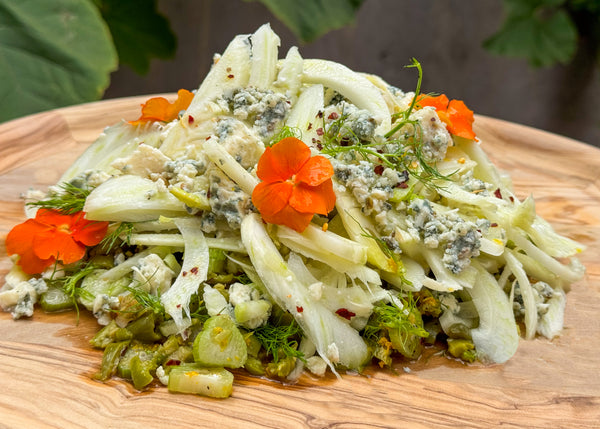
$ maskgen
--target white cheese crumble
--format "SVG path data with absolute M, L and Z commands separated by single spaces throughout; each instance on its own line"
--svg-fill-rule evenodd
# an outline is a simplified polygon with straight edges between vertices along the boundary
M 32 317 L 34 310 L 34 305 L 42 293 L 46 292 L 48 288 L 46 282 L 42 279 L 32 278 L 27 281 L 22 281 L 13 286 L 6 284 L 0 293 L 0 305 L 4 311 L 10 311 L 13 319 L 18 319 L 22 317 Z

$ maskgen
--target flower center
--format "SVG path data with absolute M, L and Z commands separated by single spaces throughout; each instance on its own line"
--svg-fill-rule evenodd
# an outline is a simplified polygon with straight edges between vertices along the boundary
M 66 233 L 67 234 L 71 234 L 71 232 L 68 224 L 62 224 L 57 226 L 57 231 Z

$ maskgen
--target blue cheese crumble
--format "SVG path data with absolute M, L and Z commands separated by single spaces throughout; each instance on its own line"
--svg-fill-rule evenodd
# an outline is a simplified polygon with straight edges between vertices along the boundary
M 415 120 L 419 122 L 419 126 L 417 131 L 421 141 L 421 152 L 424 158 L 428 163 L 432 163 L 444 160 L 448 148 L 453 142 L 452 138 L 446 128 L 446 126 L 439 118 L 434 107 L 425 107 L 411 113 L 410 120 Z M 412 125 L 407 125 L 407 127 L 412 127 Z
M 209 178 L 209 191 L 207 196 L 211 208 L 211 212 L 203 212 L 202 226 L 203 232 L 210 233 L 215 232 L 221 228 L 217 223 L 218 220 L 224 220 L 229 228 L 236 230 L 240 228 L 243 217 L 250 213 L 253 207 L 250 196 L 243 192 L 239 186 L 225 175 L 222 171 L 215 167 L 211 167 L 206 171 Z
M 229 97 L 225 96 L 224 99 L 233 115 L 237 119 L 251 123 L 256 132 L 263 138 L 268 138 L 272 136 L 287 115 L 290 109 L 290 101 L 284 94 L 276 93 L 270 90 L 261 90 L 251 87 L 242 89 L 235 90 Z
M 354 144 L 363 141 L 370 141 L 375 137 L 376 121 L 368 110 L 360 109 L 354 105 L 342 100 L 337 104 L 326 107 L 323 115 L 328 123 L 327 128 L 327 132 L 332 135 L 338 135 L 341 140 L 349 142 L 349 144 Z
M 411 233 L 420 237 L 427 248 L 444 248 L 443 260 L 444 266 L 455 274 L 459 273 L 470 264 L 471 258 L 479 255 L 481 234 L 480 229 L 486 225 L 465 220 L 454 211 L 440 213 L 436 212 L 428 200 L 418 198 L 413 200 L 409 206 L 406 221 Z
M 381 174 L 377 174 L 373 164 L 367 161 L 360 161 L 352 163 L 346 163 L 333 159 L 334 172 L 336 180 L 352 193 L 362 208 L 364 215 L 378 215 L 391 209 L 392 207 L 387 201 L 392 197 L 395 187 L 399 184 L 405 181 L 405 176 L 393 169 L 389 168 L 382 168 Z
M 9 311 L 14 319 L 18 319 L 22 317 L 32 317 L 34 310 L 34 305 L 38 300 L 39 296 L 48 290 L 47 283 L 42 279 L 32 278 L 28 280 L 19 282 L 13 286 L 7 282 L 0 292 L 0 305 L 4 311 Z

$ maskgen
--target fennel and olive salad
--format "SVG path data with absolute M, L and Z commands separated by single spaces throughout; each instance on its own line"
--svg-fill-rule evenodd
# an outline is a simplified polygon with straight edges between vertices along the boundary
M 253 34 L 235 37 L 195 92 L 180 90 L 175 101 L 155 97 L 143 104 L 141 118 L 110 125 L 47 192 L 30 191 L 25 209 L 28 220 L 10 230 L 5 247 L 15 263 L 0 292 L 0 305 L 15 318 L 32 315 L 36 303 L 45 311 L 90 311 L 102 326 L 90 344 L 105 351 L 96 379 L 126 378 L 139 390 L 161 381 L 170 390 L 225 398 L 233 392 L 233 369 L 244 369 L 251 374 L 293 383 L 305 370 L 318 376 L 361 370 L 372 363 L 391 368 L 394 361 L 417 360 L 427 345 L 439 344 L 448 355 L 467 362 L 504 363 L 516 352 L 520 336 L 553 338 L 561 332 L 568 287 L 583 277 L 584 268 L 574 257 L 584 246 L 556 233 L 536 212 L 532 197 L 520 201 L 511 190 L 510 179 L 489 161 L 472 129 L 473 114 L 462 101 L 420 92 L 422 69 L 415 59 L 409 67 L 418 77 L 415 92 L 403 92 L 373 75 L 358 73 L 330 60 L 303 59 L 293 46 L 281 60 L 278 56 L 279 38 L 266 24 Z

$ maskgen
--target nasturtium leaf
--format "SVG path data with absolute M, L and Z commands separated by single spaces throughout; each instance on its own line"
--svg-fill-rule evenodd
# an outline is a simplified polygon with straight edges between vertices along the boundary
M 95 6 L 88 0 L 15 0 L 0 2 L 0 101 L 0 121 L 6 120 L 48 109 L 99 99 L 110 82 L 110 72 L 117 68 L 117 57 L 109 31 Z
M 364 0 L 259 0 L 303 42 L 311 42 L 329 31 L 343 27 L 353 22 L 357 12 Z M 257 1 L 255 0 L 245 0 L 248 1 Z
M 170 27 L 169 21 L 157 11 L 157 0 L 95 0 L 111 32 L 120 62 L 129 66 L 139 74 L 147 74 L 152 58 L 167 59 L 174 57 L 176 49 L 176 38 Z
M 578 35 L 575 25 L 565 10 L 558 8 L 565 0 L 506 0 L 505 5 L 508 15 L 501 29 L 495 34 L 484 42 L 483 46 L 492 53 L 515 57 L 526 58 L 532 66 L 536 67 L 552 65 L 558 63 L 567 63 L 574 55 L 577 48 L 577 41 Z

